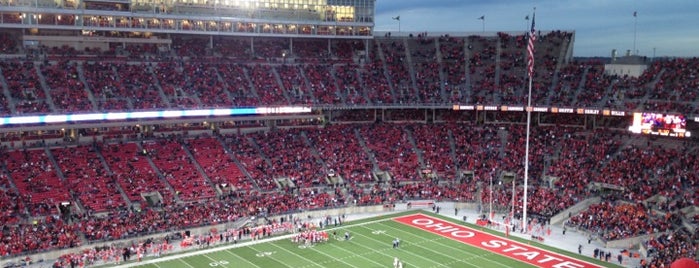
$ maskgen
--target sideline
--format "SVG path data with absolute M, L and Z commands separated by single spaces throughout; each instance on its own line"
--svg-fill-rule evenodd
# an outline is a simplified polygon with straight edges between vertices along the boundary
M 285 239 L 289 239 L 298 234 L 295 233 L 288 234 L 265 239 L 243 242 L 237 244 L 227 245 L 209 249 L 199 250 L 195 250 L 190 252 L 179 254 L 176 253 L 172 255 L 163 257 L 156 258 L 139 262 L 132 262 L 125 264 L 110 267 L 126 268 L 152 264 L 186 258 L 192 256 L 203 255 L 235 248 L 250 246 L 268 242 L 277 241 Z M 393 220 L 393 217 L 390 217 L 382 219 L 352 224 L 345 224 L 341 226 L 323 229 L 322 230 L 328 231 L 340 229 L 357 226 L 360 226 Z M 104 264 L 99 266 L 101 266 L 110 264 Z

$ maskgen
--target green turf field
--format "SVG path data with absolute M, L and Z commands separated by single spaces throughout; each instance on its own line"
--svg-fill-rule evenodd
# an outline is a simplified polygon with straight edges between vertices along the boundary
M 338 237 L 325 242 L 308 247 L 296 244 L 287 238 L 270 241 L 259 240 L 257 244 L 230 248 L 226 245 L 222 247 L 161 258 L 159 262 L 134 266 L 135 267 L 181 268 L 215 267 L 219 268 L 236 267 L 270 268 L 277 267 L 309 268 L 314 267 L 352 267 L 356 268 L 393 267 L 394 256 L 399 258 L 406 267 L 535 267 L 528 264 L 456 241 L 391 220 L 394 216 L 415 213 L 409 212 L 348 223 L 343 226 L 329 228 L 328 232 L 337 231 Z M 606 267 L 619 267 L 608 263 L 554 249 L 525 240 L 520 241 L 540 248 L 565 254 L 577 259 Z M 398 237 L 401 241 L 400 248 L 394 249 L 391 242 Z M 459 224 L 463 223 L 433 214 L 428 215 Z M 342 236 L 346 230 L 352 235 L 350 240 L 345 240 Z M 489 231 L 473 225 L 466 225 L 478 230 Z

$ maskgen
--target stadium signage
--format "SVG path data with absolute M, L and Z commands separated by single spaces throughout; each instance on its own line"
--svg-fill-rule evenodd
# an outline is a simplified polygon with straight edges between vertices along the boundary
M 420 229 L 485 250 L 539 267 L 546 268 L 569 268 L 592 267 L 602 267 L 575 259 L 556 253 L 537 248 L 532 246 L 479 231 L 439 219 L 421 214 L 414 214 L 406 216 L 394 218 L 395 221 Z
M 558 112 L 561 113 L 573 113 L 574 111 L 574 109 L 572 108 L 558 108 Z
M 535 112 L 547 112 L 548 110 L 548 108 L 546 107 L 534 107 L 533 110 Z
M 584 114 L 588 114 L 597 115 L 599 114 L 599 110 L 591 109 L 585 109 L 584 112 Z
M 501 112 L 502 111 L 524 111 L 524 107 L 520 106 L 508 106 L 504 105 L 500 107 Z

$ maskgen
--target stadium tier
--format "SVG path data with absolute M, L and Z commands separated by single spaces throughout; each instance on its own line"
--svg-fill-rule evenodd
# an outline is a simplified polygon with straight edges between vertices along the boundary
M 545 221 L 561 217 L 566 225 L 606 242 L 641 237 L 636 245 L 646 249 L 648 262 L 657 266 L 695 254 L 699 206 L 698 148 L 692 133 L 699 118 L 699 58 L 642 60 L 645 70 L 637 75 L 610 74 L 606 59 L 573 59 L 574 31 L 550 31 L 539 34 L 532 86 L 532 107 L 527 107 L 526 37 L 524 33 L 442 34 L 380 34 L 373 32 L 374 0 L 333 1 L 96 1 L 0 1 L 0 160 L 0 257 L 7 259 L 50 250 L 64 250 L 97 243 L 236 221 L 249 216 L 274 215 L 340 207 L 393 204 L 425 199 L 494 205 L 495 209 L 522 217 L 524 186 L 508 182 L 525 177 L 526 111 L 532 111 L 528 196 L 530 217 Z M 252 108 L 269 113 L 215 114 L 212 109 Z M 147 116 L 106 120 L 119 112 L 145 112 Z M 600 200 L 566 216 L 568 209 L 592 197 Z M 172 111 L 206 111 L 191 117 L 167 115 Z M 103 116 L 77 122 L 66 119 L 93 113 Z M 20 119 L 38 115 L 44 120 L 22 125 Z M 304 113 L 284 113 L 289 108 L 303 108 Z

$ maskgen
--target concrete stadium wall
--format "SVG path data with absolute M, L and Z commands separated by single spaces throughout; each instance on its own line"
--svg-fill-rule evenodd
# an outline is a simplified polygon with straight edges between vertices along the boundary
M 595 197 L 586 199 L 561 212 L 553 216 L 550 221 L 551 225 L 563 222 L 570 217 L 568 215 L 574 215 L 583 210 L 588 208 L 590 205 L 600 203 L 602 199 L 599 197 Z

